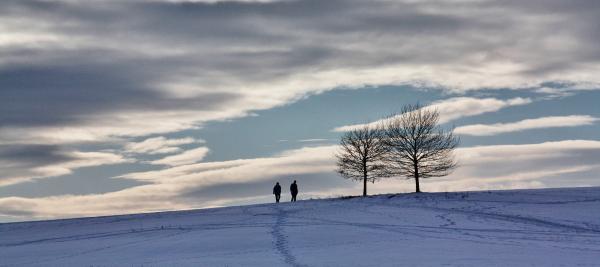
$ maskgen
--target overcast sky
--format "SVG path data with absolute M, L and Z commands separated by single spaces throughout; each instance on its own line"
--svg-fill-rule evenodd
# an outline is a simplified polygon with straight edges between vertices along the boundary
M 600 156 L 600 0 L 429 0 L 365 1 L 359 0 L 239 1 L 59 0 L 53 1 L 5 0 L 0 2 L 0 221 L 18 221 L 235 205 L 272 201 L 271 186 L 279 180 L 286 190 L 291 180 L 298 180 L 302 199 L 359 194 L 361 185 L 336 176 L 333 157 L 341 133 L 358 125 L 373 123 L 399 110 L 404 104 L 417 103 L 435 106 L 442 114 L 443 127 L 455 127 L 463 142 L 456 154 L 461 166 L 450 176 L 422 181 L 423 191 L 475 190 L 572 186 L 599 186 Z M 407 192 L 413 190 L 413 181 L 397 178 L 370 185 L 370 193 Z

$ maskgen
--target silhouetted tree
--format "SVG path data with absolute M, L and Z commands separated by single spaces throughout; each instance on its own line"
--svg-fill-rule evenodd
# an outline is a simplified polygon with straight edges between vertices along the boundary
M 381 141 L 381 129 L 376 127 L 364 126 L 347 132 L 342 136 L 340 145 L 341 151 L 336 155 L 337 159 L 338 173 L 345 178 L 359 181 L 363 180 L 363 196 L 367 196 L 367 182 L 369 181 L 374 183 L 377 179 L 390 176 L 383 160 L 386 153 L 386 148 Z
M 419 179 L 424 178 L 447 176 L 457 165 L 454 156 L 453 151 L 458 145 L 460 140 L 453 135 L 453 130 L 445 131 L 438 125 L 439 119 L 439 113 L 436 109 L 426 108 L 418 105 L 408 105 L 403 108 L 400 114 L 392 116 L 385 120 L 383 144 L 387 147 L 386 161 L 390 172 L 400 176 L 415 180 L 416 192 L 420 192 Z

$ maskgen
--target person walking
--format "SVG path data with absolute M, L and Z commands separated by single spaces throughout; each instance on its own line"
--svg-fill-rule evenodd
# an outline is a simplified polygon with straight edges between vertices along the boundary
M 295 179 L 294 181 L 291 185 L 290 188 L 291 196 L 292 194 L 291 202 L 296 202 L 296 197 L 298 193 L 298 187 Z
M 279 203 L 281 194 L 281 187 L 279 183 L 280 182 L 277 182 L 273 189 L 273 194 L 275 195 L 276 203 Z

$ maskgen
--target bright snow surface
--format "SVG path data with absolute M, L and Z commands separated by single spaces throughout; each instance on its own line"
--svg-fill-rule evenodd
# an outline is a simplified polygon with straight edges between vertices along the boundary
M 47 221 L 0 224 L 0 266 L 349 266 L 600 266 L 600 188 L 559 189 L 384 195 L 366 198 L 312 200 L 293 203 L 268 204 L 199 210 Z

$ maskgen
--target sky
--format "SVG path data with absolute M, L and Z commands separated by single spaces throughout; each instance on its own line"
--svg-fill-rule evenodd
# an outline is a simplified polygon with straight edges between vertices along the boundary
M 271 188 L 277 180 L 284 185 L 284 202 L 290 181 L 298 180 L 301 199 L 361 194 L 361 184 L 337 176 L 334 156 L 343 131 L 380 120 L 399 111 L 403 105 L 419 103 L 440 110 L 442 128 L 453 129 L 462 141 L 455 153 L 460 166 L 449 176 L 421 181 L 424 192 L 584 186 L 600 186 L 600 107 L 600 2 L 595 0 L 428 0 L 366 1 L 358 0 L 236 1 L 120 0 L 6 0 L 0 2 L 0 222 L 79 217 L 273 202 Z M 397 176 L 369 185 L 369 193 L 412 192 L 413 182 Z

